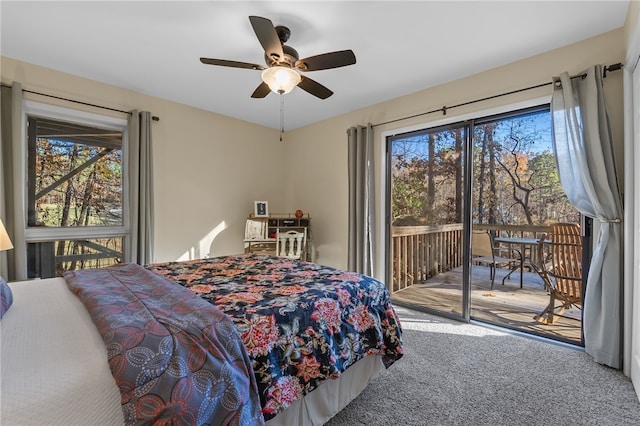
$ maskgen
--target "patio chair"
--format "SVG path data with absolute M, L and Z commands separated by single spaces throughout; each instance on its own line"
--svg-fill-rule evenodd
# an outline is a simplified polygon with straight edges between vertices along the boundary
M 557 223 L 552 225 L 550 237 L 551 241 L 550 259 L 549 266 L 542 265 L 548 278 L 547 283 L 549 287 L 550 302 L 544 311 L 534 317 L 535 319 L 553 325 L 556 316 L 562 316 L 565 310 L 573 306 L 582 309 L 582 288 L 583 284 L 582 275 L 582 239 L 579 225 L 572 223 Z M 556 301 L 560 301 L 560 305 L 556 306 Z
M 496 254 L 497 251 L 494 244 L 492 236 L 488 231 L 478 230 L 473 230 L 471 246 L 472 262 L 480 264 L 484 264 L 488 265 L 490 269 L 491 289 L 493 289 L 496 273 L 496 268 L 501 267 L 508 267 L 513 270 L 519 263 L 520 259 L 506 257 L 502 257 Z

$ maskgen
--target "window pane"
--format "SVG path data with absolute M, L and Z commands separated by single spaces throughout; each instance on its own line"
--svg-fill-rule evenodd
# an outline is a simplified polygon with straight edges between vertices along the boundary
M 122 131 L 107 129 L 33 116 L 28 116 L 28 206 L 28 225 L 43 227 L 88 227 L 122 225 L 123 186 L 122 171 Z
M 545 108 L 475 124 L 473 137 L 474 145 L 474 180 L 473 223 L 486 224 L 541 225 L 554 222 L 566 222 L 579 223 L 580 215 L 571 205 L 561 185 L 555 163 L 551 137 L 551 118 L 549 110 Z
M 399 135 L 392 138 L 391 178 L 392 194 L 392 226 L 402 226 L 442 225 L 462 222 L 463 210 L 463 149 L 468 132 L 466 125 L 420 131 L 409 134 Z
M 124 237 L 113 237 L 109 238 L 84 239 L 29 243 L 27 248 L 28 256 L 28 278 L 47 278 L 62 275 L 65 271 L 95 268 L 110 266 L 122 262 Z

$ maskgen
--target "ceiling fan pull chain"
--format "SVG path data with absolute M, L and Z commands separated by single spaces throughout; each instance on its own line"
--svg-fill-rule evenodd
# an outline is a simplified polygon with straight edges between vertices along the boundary
M 280 141 L 284 140 L 283 139 L 284 127 L 284 97 L 283 93 L 280 93 L 280 120 L 280 126 L 281 130 L 280 137 Z

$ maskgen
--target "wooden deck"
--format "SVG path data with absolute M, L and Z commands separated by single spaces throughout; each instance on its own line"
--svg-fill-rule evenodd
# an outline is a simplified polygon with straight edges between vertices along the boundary
M 472 270 L 471 318 L 476 320 L 577 345 L 581 345 L 581 311 L 575 308 L 564 312 L 564 317 L 558 317 L 554 324 L 548 325 L 535 320 L 534 316 L 543 311 L 549 301 L 549 294 L 545 291 L 541 278 L 534 272 L 523 272 L 523 289 L 520 288 L 519 271 L 513 273 L 503 286 L 501 282 L 502 278 L 508 271 L 498 269 L 493 291 L 490 288 L 489 271 L 488 267 L 474 266 Z M 392 294 L 393 303 L 419 309 L 428 309 L 462 316 L 462 268 L 457 268 L 431 278 L 427 281 L 415 284 Z

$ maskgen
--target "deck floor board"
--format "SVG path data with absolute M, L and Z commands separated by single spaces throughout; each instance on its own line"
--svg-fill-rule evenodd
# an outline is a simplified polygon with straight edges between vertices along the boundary
M 525 271 L 523 275 L 523 288 L 520 288 L 520 276 L 518 270 L 502 286 L 501 281 L 507 271 L 498 269 L 494 287 L 490 289 L 489 268 L 474 266 L 472 270 L 471 309 L 471 318 L 480 321 L 554 339 L 573 344 L 581 345 L 581 310 L 573 308 L 564 312 L 565 317 L 558 317 L 553 324 L 545 324 L 534 319 L 535 315 L 543 311 L 549 302 L 549 296 L 540 277 L 535 273 Z M 462 268 L 458 268 L 432 278 L 425 282 L 417 283 L 392 294 L 392 301 L 398 304 L 419 309 L 427 309 L 462 316 Z

